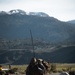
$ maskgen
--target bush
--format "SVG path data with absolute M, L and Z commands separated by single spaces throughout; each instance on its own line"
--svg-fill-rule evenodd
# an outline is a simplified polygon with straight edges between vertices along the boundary
M 57 72 L 56 68 L 56 64 L 52 64 L 51 66 L 51 70 L 49 71 L 56 72 Z
M 16 71 L 17 73 L 18 68 L 14 68 L 10 70 L 9 69 L 9 73 L 14 74 Z

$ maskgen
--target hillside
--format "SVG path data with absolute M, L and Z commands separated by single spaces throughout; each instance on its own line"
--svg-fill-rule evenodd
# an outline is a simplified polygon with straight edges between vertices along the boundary
M 16 14 L 12 13 L 14 14 L 4 14 L 0 15 L 0 38 L 11 39 L 19 39 L 30 38 L 30 29 L 32 30 L 33 36 L 35 39 L 43 39 L 45 41 L 52 43 L 61 43 L 65 41 L 74 42 L 75 42 L 74 39 L 75 37 L 74 32 L 75 34 L 75 24 L 68 23 L 66 22 L 62 22 L 54 18 L 49 16 L 43 17 L 36 15 L 38 16 L 34 15 L 29 15 L 17 13 Z M 73 40 L 71 40 L 72 38 Z
M 75 20 L 72 20 L 68 21 L 68 23 L 70 23 L 75 24 Z
M 42 58 L 42 59 L 47 61 L 51 63 L 75 63 L 75 58 L 74 60 L 75 56 L 75 46 L 69 46 L 63 47 L 61 46 L 57 48 L 55 46 L 55 48 L 51 50 L 52 47 L 48 48 L 44 47 L 43 51 L 41 51 L 43 49 L 40 49 L 40 51 L 37 51 L 35 49 L 35 57 L 38 58 Z M 0 61 L 1 59 L 0 64 L 16 64 L 20 65 L 24 64 L 28 64 L 33 56 L 33 51 L 31 50 L 27 50 L 23 49 L 25 50 L 19 49 L 11 49 L 7 50 L 0 50 Z M 45 48 L 46 50 L 47 51 L 44 50 Z
M 2 11 L 0 13 L 0 64 L 4 64 L 2 63 L 9 64 L 28 64 L 30 60 L 33 56 L 32 41 L 31 43 L 30 29 L 32 32 L 33 37 L 33 41 L 35 52 L 35 54 L 37 58 L 44 58 L 42 59 L 46 60 L 50 62 L 59 63 L 75 63 L 74 56 L 75 58 L 75 24 L 70 23 L 66 22 L 62 22 L 59 20 L 53 17 L 51 17 L 47 14 L 42 12 L 34 12 L 26 13 L 25 11 L 21 10 L 17 9 L 19 10 L 12 10 L 8 12 Z

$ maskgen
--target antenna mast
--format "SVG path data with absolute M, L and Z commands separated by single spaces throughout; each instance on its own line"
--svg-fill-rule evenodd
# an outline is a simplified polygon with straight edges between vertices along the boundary
M 35 57 L 34 47 L 33 40 L 32 31 L 30 30 L 31 39 L 33 51 L 33 56 Z

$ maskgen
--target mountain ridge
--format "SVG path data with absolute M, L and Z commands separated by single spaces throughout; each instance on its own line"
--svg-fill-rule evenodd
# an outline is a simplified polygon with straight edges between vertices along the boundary
M 43 12 L 25 12 L 24 10 L 18 9 L 14 9 L 7 12 L 5 11 L 0 11 L 0 15 L 5 15 L 6 14 L 10 15 L 14 14 L 27 15 L 32 15 L 42 17 L 49 17 L 49 15 Z
M 24 15 L 19 15 L 15 14 L 9 15 L 5 14 L 7 15 L 0 15 L 0 25 L 1 23 L 0 28 L 0 38 L 11 38 L 9 39 L 13 38 L 17 39 L 15 38 L 29 38 L 30 36 L 30 32 L 29 34 L 30 29 L 31 29 L 34 36 L 34 38 L 40 38 L 46 40 L 44 41 L 48 41 L 52 43 L 56 43 L 66 41 L 70 39 L 70 40 L 75 37 L 74 35 L 75 31 L 75 25 L 73 24 L 68 23 L 66 22 L 62 22 L 52 17 L 41 17 L 30 15 L 26 15 L 22 16 Z
M 6 12 L 1 12 L 2 15 L 0 15 L 0 59 L 1 59 L 0 63 L 3 64 L 1 63 L 18 64 L 27 64 L 29 61 L 33 56 L 33 52 L 31 43 L 30 39 L 31 41 L 30 30 L 31 30 L 33 35 L 33 39 L 34 47 L 36 51 L 36 57 L 38 58 L 42 58 L 48 61 L 48 59 L 52 61 L 50 62 L 61 63 L 59 62 L 64 63 L 75 63 L 75 60 L 71 58 L 74 58 L 75 48 L 75 24 L 72 24 L 67 22 L 63 22 L 53 17 L 48 16 L 46 17 L 41 16 L 41 18 L 38 14 L 37 16 L 35 15 L 27 15 L 26 16 L 26 12 L 24 12 L 25 14 L 21 14 L 17 11 L 13 10 L 15 11 L 11 11 L 12 14 L 11 15 L 9 14 L 4 13 Z M 16 14 L 14 13 L 17 12 Z M 63 47 L 61 46 L 64 45 Z M 65 57 L 65 61 L 64 59 Z
M 69 20 L 71 21 L 66 21 L 69 23 L 75 24 L 75 20 Z

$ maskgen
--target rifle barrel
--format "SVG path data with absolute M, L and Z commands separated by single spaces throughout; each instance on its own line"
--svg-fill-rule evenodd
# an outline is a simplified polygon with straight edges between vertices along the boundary
M 34 45 L 33 40 L 32 31 L 30 30 L 31 39 L 32 45 L 33 53 L 35 58 L 35 56 Z

